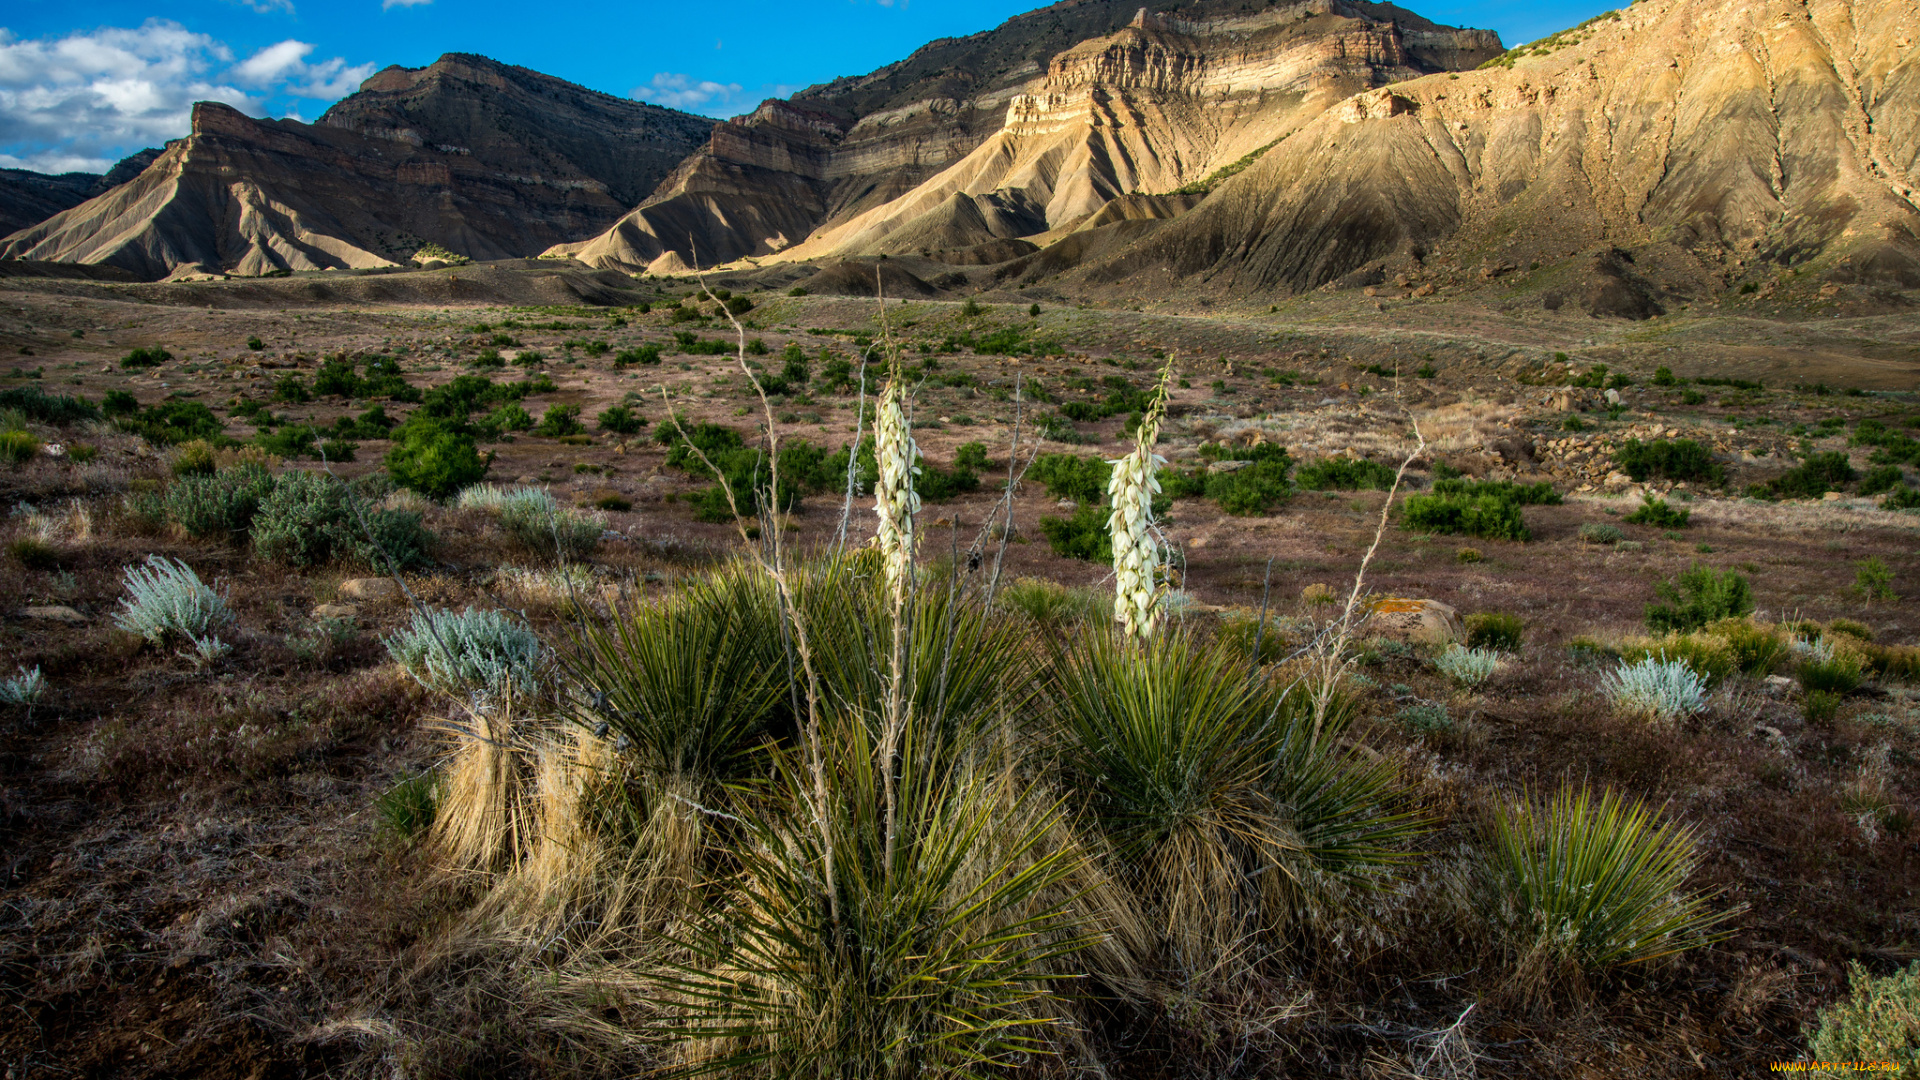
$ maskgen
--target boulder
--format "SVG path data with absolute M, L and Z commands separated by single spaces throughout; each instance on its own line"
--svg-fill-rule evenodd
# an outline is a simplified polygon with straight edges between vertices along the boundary
M 357 618 L 359 610 L 356 606 L 349 604 L 336 604 L 322 604 L 313 609 L 312 617 L 316 619 L 348 619 Z
M 1375 634 L 1410 641 L 1437 644 L 1465 639 L 1464 625 L 1456 610 L 1437 600 L 1389 597 L 1374 601 L 1368 629 Z
M 391 578 L 360 578 L 343 581 L 337 591 L 338 599 L 350 601 L 376 601 L 396 597 L 399 591 L 397 584 Z
M 36 620 L 57 622 L 69 625 L 83 625 L 87 621 L 84 615 L 69 606 L 59 605 L 40 605 L 26 607 L 21 614 L 26 618 Z

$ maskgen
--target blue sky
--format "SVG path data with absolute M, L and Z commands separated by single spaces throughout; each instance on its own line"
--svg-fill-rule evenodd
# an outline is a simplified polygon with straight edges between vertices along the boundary
M 101 172 L 124 154 L 186 134 L 192 101 L 224 100 L 253 115 L 313 119 L 370 73 L 391 64 L 419 67 L 450 51 L 474 52 L 543 71 L 598 90 L 716 116 L 747 112 L 761 100 L 842 75 L 860 74 L 907 55 L 931 39 L 982 31 L 1038 4 L 1033 0 L 735 0 L 727 2 L 607 3 L 595 0 L 540 4 L 487 0 L 8 0 L 0 20 L 0 167 Z M 1611 6 L 1589 0 L 1446 0 L 1437 4 L 1403 0 L 1401 4 L 1439 22 L 1496 29 L 1511 46 L 1575 24 Z

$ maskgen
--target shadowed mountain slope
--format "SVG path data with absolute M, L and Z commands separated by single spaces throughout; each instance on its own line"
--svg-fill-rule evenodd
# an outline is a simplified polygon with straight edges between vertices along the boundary
M 87 173 L 44 174 L 22 169 L 0 169 L 0 237 L 39 223 L 54 215 L 99 195 L 133 178 L 163 152 L 157 148 L 148 148 L 121 160 L 104 175 Z
M 785 252 L 787 257 L 926 249 L 965 252 L 983 243 L 1045 232 L 1096 211 L 1117 194 L 1170 191 L 1263 146 L 1326 107 L 1359 90 L 1437 70 L 1470 66 L 1499 54 L 1498 38 L 1489 32 L 1442 27 L 1390 5 L 1328 0 L 1260 7 L 1212 0 L 1182 7 L 1178 18 L 1154 14 L 1133 0 L 1090 0 L 1030 12 L 983 34 L 932 43 L 906 60 L 857 79 L 836 80 L 715 127 L 711 140 L 636 210 L 599 238 L 554 249 L 596 265 L 670 272 L 687 266 L 691 255 L 706 263 Z
M 600 94 L 545 75 L 474 56 L 451 53 L 425 69 L 387 68 L 312 124 L 251 119 L 221 104 L 197 104 L 191 136 L 174 143 L 135 180 L 6 239 L 3 257 L 113 264 L 145 277 L 197 272 L 265 273 L 274 271 L 391 265 L 406 260 L 428 242 L 479 260 L 534 254 L 559 241 L 607 227 L 706 138 L 711 120 Z

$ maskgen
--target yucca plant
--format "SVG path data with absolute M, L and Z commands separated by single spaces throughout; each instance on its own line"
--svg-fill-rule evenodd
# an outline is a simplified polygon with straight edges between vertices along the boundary
M 622 759 L 650 778 L 688 776 L 701 786 L 741 778 L 788 699 L 789 684 L 771 587 L 744 568 L 736 568 L 694 582 L 668 599 L 615 614 L 610 620 L 585 622 L 576 629 L 564 665 L 572 685 L 578 720 L 616 740 Z
M 1402 858 L 1397 846 L 1416 826 L 1397 808 L 1392 774 L 1382 765 L 1362 762 L 1339 744 L 1343 710 L 1315 731 L 1310 695 L 1263 677 L 1249 677 L 1245 654 L 1227 644 L 1198 642 L 1187 632 L 1173 631 L 1147 642 L 1125 643 L 1116 635 L 1090 633 L 1057 646 L 1046 689 L 1064 789 L 1076 792 L 1087 824 L 1100 832 L 1132 873 L 1165 936 L 1162 959 L 1195 973 L 1219 966 L 1244 947 L 1248 935 L 1300 925 L 1333 913 L 1350 890 L 1376 882 Z
M 998 606 L 1024 615 L 1042 629 L 1055 629 L 1071 621 L 1104 621 L 1111 618 L 1111 596 L 1089 590 L 1071 588 L 1040 579 L 1024 578 L 1008 583 L 1000 588 L 995 599 Z
M 1032 694 L 1027 633 L 1016 621 L 993 614 L 971 595 L 959 592 L 951 570 L 923 574 L 914 593 L 900 608 L 906 639 L 901 668 L 903 702 L 912 714 L 936 719 L 942 731 L 984 723 L 1002 705 L 1018 710 Z M 869 569 L 871 555 L 815 566 L 799 577 L 798 607 L 815 641 L 815 660 L 823 691 L 835 708 L 864 716 L 887 698 L 893 633 L 892 614 L 884 581 Z
M 1503 942 L 1515 962 L 1569 965 L 1591 975 L 1648 963 L 1724 938 L 1727 933 L 1715 929 L 1739 912 L 1713 908 L 1716 893 L 1683 891 L 1696 865 L 1696 838 L 1691 828 L 1658 818 L 1645 804 L 1629 803 L 1619 792 L 1567 785 L 1543 804 L 1530 796 L 1495 809 L 1482 868 L 1482 883 L 1490 890 L 1480 915 L 1492 919 L 1503 933 Z
M 891 809 L 884 803 L 873 732 L 860 720 L 841 716 L 823 725 L 830 765 L 825 806 L 815 801 L 813 780 L 799 763 L 781 754 L 776 795 L 744 819 L 746 840 L 735 850 L 737 895 L 708 912 L 683 942 L 691 959 L 664 967 L 657 976 L 660 1034 L 677 1042 L 682 1073 L 739 1076 L 900 1078 L 992 1076 L 1048 1047 L 1054 963 L 1086 943 L 1048 895 L 1073 869 L 1062 854 L 1040 849 L 1059 812 L 1000 769 L 956 769 L 930 751 L 944 740 L 907 736 L 898 748 Z
M 221 596 L 205 584 L 187 563 L 156 554 L 149 556 L 144 565 L 124 568 L 124 584 L 129 594 L 114 618 L 115 625 L 159 645 L 171 637 L 190 640 L 210 639 L 215 631 L 235 621 L 233 614 Z

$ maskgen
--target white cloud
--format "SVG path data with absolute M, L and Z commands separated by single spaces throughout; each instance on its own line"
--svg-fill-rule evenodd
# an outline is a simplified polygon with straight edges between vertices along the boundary
M 742 93 L 743 87 L 737 83 L 724 84 L 708 80 L 694 80 L 685 74 L 661 72 L 654 75 L 649 84 L 634 89 L 629 96 L 636 99 L 687 111 L 725 110 Z
M 314 49 L 314 45 L 290 39 L 261 49 L 251 57 L 234 66 L 233 71 L 240 79 L 256 85 L 272 82 L 291 69 L 304 67 L 304 57 Z
M 266 14 L 278 11 L 291 15 L 296 11 L 292 0 L 231 0 L 259 13 Z
M 431 3 L 433 0 L 382 0 L 383 11 L 396 7 L 410 7 L 419 6 Z
M 304 59 L 316 47 L 311 44 L 289 39 L 262 49 L 232 69 L 233 74 L 248 85 L 263 86 L 279 83 L 286 92 L 305 98 L 337 98 L 353 92 L 361 82 L 377 70 L 377 64 L 367 63 L 349 67 L 343 58 L 336 57 L 317 64 L 308 64 Z
M 42 171 L 101 170 L 125 154 L 189 134 L 192 103 L 204 100 L 221 101 L 251 115 L 263 115 L 269 102 L 288 97 L 324 99 L 343 97 L 376 69 L 375 64 L 348 65 L 343 57 L 308 63 L 313 46 L 290 39 L 267 47 L 238 63 L 224 42 L 158 17 L 133 28 L 108 27 L 55 38 L 21 39 L 0 27 L 0 163 Z

